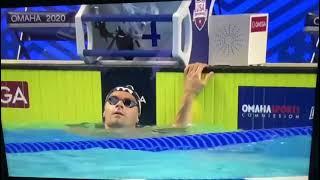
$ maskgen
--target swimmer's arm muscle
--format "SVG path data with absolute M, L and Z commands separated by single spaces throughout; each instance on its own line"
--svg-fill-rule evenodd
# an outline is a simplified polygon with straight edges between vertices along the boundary
M 181 106 L 176 116 L 175 124 L 172 126 L 177 127 L 186 127 L 190 123 L 191 117 L 192 103 L 195 97 L 195 95 L 190 93 L 191 94 L 184 94 L 182 98 L 181 105 Z

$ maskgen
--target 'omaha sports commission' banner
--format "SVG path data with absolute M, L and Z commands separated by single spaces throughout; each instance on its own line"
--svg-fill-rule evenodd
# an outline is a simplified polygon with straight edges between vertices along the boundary
M 252 87 L 240 86 L 239 89 L 238 116 L 238 129 L 258 129 L 286 127 L 309 126 L 312 124 L 312 120 L 314 115 L 315 93 L 315 88 L 291 87 Z

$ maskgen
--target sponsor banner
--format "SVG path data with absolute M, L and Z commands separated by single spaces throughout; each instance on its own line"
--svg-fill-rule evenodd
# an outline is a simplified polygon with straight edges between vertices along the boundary
M 37 70 L 1 69 L 1 119 L 3 127 L 8 129 L 23 128 L 66 128 L 66 124 L 77 124 L 85 122 L 90 123 L 97 123 L 101 122 L 102 116 L 102 112 L 100 108 L 101 104 L 101 77 L 99 71 L 65 70 L 67 71 Z
M 267 27 L 267 16 L 263 16 L 261 17 L 252 17 L 251 20 L 251 32 L 265 32 Z
M 250 129 L 273 128 L 292 127 L 307 126 L 312 124 L 312 120 L 314 115 L 315 93 L 315 88 L 306 88 L 284 87 L 250 87 L 240 86 L 238 90 L 239 90 L 238 113 L 238 129 Z
M 28 83 L 24 81 L 1 81 L 1 108 L 28 108 L 30 107 L 29 94 L 28 87 Z

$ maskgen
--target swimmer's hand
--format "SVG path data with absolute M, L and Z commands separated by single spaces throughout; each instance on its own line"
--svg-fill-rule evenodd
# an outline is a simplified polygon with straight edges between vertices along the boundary
M 184 93 L 186 96 L 190 96 L 193 97 L 199 94 L 213 74 L 213 72 L 207 73 L 202 73 L 204 69 L 205 68 L 209 66 L 207 64 L 199 63 L 194 63 L 196 64 L 191 64 L 186 67 L 184 71 L 185 79 L 184 89 Z
M 192 104 L 195 97 L 199 94 L 213 74 L 213 72 L 207 73 L 202 73 L 204 68 L 208 67 L 208 64 L 196 63 L 195 64 L 191 64 L 186 67 L 184 71 L 185 77 L 184 88 L 184 92 L 181 103 L 181 107 L 176 117 L 176 121 L 174 125 L 172 126 L 177 127 L 186 127 L 190 125 L 191 123 L 191 114 Z

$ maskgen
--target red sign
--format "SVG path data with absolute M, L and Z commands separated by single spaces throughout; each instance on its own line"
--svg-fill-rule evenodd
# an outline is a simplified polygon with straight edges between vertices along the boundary
M 7 107 L 16 108 L 29 108 L 30 104 L 29 99 L 28 87 L 28 83 L 24 81 L 1 81 L 1 107 L 4 107 L 9 108 Z
M 264 16 L 260 17 L 252 17 L 251 22 L 251 32 L 257 32 L 266 31 L 267 27 L 267 16 Z

